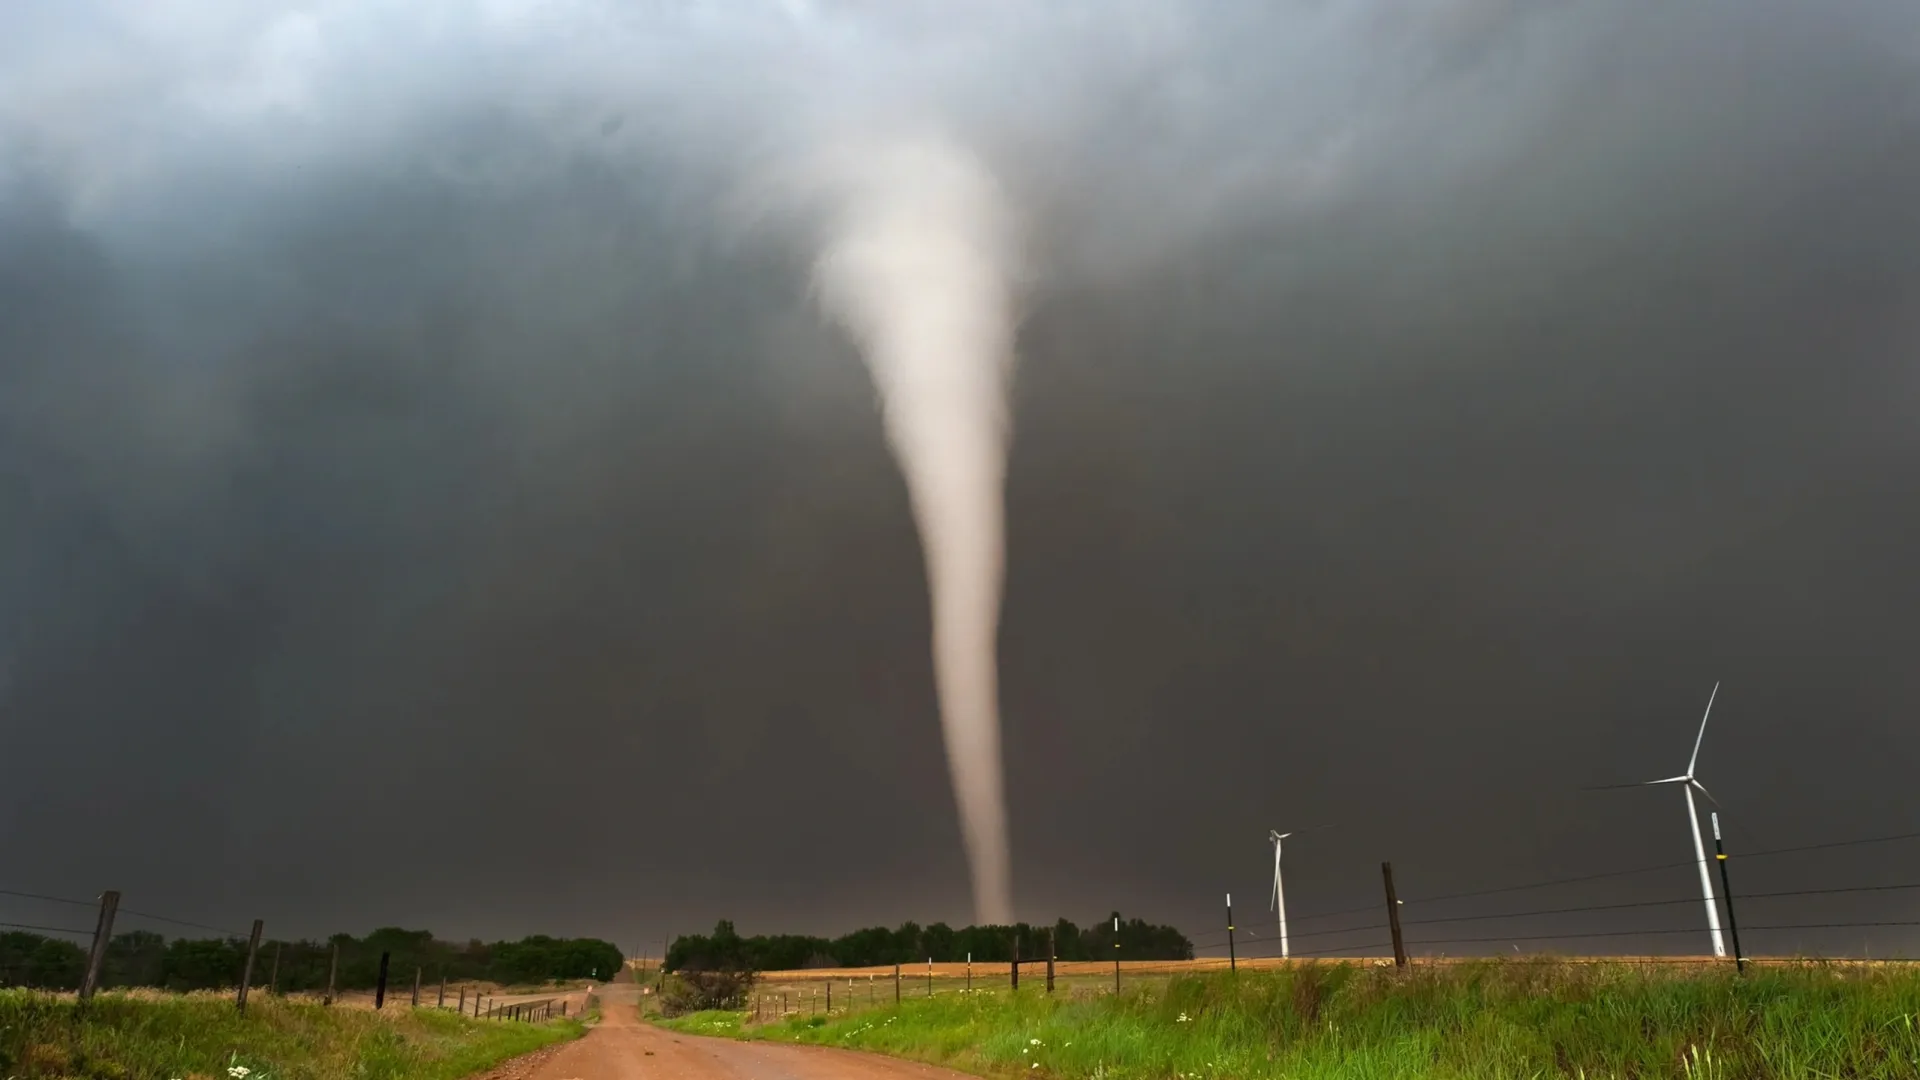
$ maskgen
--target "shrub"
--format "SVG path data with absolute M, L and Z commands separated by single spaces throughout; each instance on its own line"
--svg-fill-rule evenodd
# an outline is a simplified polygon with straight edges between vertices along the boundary
M 717 970 L 713 971 L 689 971 L 677 973 L 668 980 L 661 997 L 662 1012 L 669 1017 L 704 1011 L 740 1009 L 744 1007 L 756 982 L 755 972 L 739 970 Z

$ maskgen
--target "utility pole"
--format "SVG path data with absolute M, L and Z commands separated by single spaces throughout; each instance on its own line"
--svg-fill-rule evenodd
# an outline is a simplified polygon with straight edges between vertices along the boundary
M 259 943 L 263 928 L 263 921 L 258 919 L 253 921 L 239 988 L 237 994 L 237 1011 L 244 1013 Z
M 1235 950 L 1234 935 L 1233 907 L 1230 893 L 1226 893 L 1227 933 L 1227 942 L 1229 946 L 1230 973 L 1237 973 L 1237 959 Z
M 105 957 L 109 944 L 120 895 L 115 889 L 102 892 L 96 926 L 85 972 L 78 996 L 82 1003 L 90 1000 L 99 984 Z
M 1727 855 L 1725 854 L 1717 811 L 1710 813 L 1715 843 L 1716 859 L 1719 869 L 1727 912 L 1727 921 L 1735 958 L 1737 972 L 1744 973 L 1745 957 L 1741 949 L 1734 912 L 1734 903 L 1728 875 Z
M 1400 903 L 1396 895 L 1392 871 L 1390 862 L 1383 862 L 1382 866 L 1391 935 L 1397 968 L 1407 967 L 1407 961 L 1398 909 Z

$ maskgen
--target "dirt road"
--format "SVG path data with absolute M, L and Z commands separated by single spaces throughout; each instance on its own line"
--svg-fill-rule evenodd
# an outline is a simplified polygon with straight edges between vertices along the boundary
M 567 1045 L 523 1073 L 501 1072 L 498 1080 L 644 1080 L 975 1080 L 960 1073 L 868 1055 L 825 1048 L 782 1046 L 693 1037 L 659 1030 L 640 1021 L 637 1010 L 637 987 L 629 981 L 600 988 L 603 1020 L 585 1038 Z

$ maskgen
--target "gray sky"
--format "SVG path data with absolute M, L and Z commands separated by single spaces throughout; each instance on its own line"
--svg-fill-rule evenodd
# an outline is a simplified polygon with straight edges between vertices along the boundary
M 934 710 L 920 551 L 864 370 L 808 303 L 805 211 L 771 198 L 793 157 L 827 137 L 935 126 L 978 149 L 1011 190 L 1033 248 L 1014 397 L 1002 683 L 1020 915 L 1088 920 L 1115 907 L 1207 935 L 1230 888 L 1257 929 L 1272 826 L 1336 823 L 1289 846 L 1288 898 L 1299 916 L 1373 902 L 1384 858 L 1410 898 L 1686 859 L 1678 795 L 1576 789 L 1678 772 L 1710 686 L 1725 681 L 1701 760 L 1737 852 L 1912 831 L 1920 536 L 1920 14 L 1908 3 L 1401 2 L 977 4 L 472 2 L 323 5 L 79 1 L 0 10 L 0 888 L 84 897 L 113 886 L 138 910 L 308 934 L 403 922 L 450 934 L 597 933 L 630 947 L 731 916 L 743 930 L 839 931 L 875 921 L 966 919 L 967 885 Z M 1735 862 L 1752 891 L 1920 882 L 1920 842 Z M 1693 896 L 1685 869 L 1425 908 L 1434 917 Z M 1439 926 L 1412 938 L 1695 927 L 1698 906 Z M 1757 901 L 1740 914 L 1752 926 L 1907 919 L 1913 892 Z M 1920 948 L 1914 927 L 1753 931 L 1749 950 Z M 1699 936 L 1563 940 L 1566 948 L 1701 949 Z M 9 900 L 0 920 L 74 918 Z

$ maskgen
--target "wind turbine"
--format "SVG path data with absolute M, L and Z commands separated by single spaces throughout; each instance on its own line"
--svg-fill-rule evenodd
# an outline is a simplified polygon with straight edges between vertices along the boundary
M 1282 840 L 1296 834 L 1293 830 L 1284 834 L 1271 829 L 1269 838 L 1274 847 L 1274 869 L 1273 884 L 1270 896 L 1270 909 L 1277 912 L 1279 939 L 1283 959 L 1288 958 L 1290 954 L 1281 870 Z M 1323 828 L 1327 826 L 1316 826 L 1313 828 Z
M 1708 926 L 1715 958 L 1724 958 L 1726 954 L 1722 933 L 1693 793 L 1696 789 L 1718 808 L 1717 802 L 1694 775 L 1707 721 L 1719 686 L 1716 682 L 1704 712 L 1694 748 L 1685 772 L 1681 775 L 1634 784 L 1610 786 L 1615 788 L 1680 784 L 1686 801 L 1687 813 L 1697 860 Z
M 1282 841 L 1295 833 L 1281 833 L 1275 830 L 1270 830 L 1270 841 L 1273 845 L 1273 881 L 1270 899 L 1270 910 L 1276 910 L 1278 918 L 1278 929 L 1282 958 L 1286 960 L 1290 956 L 1281 869 Z

